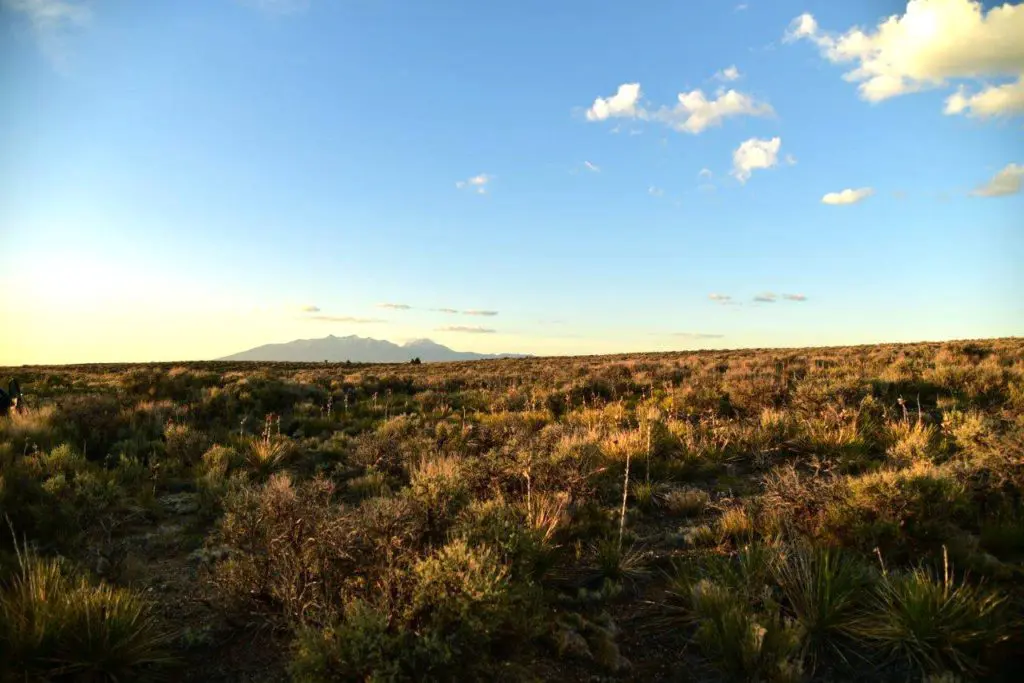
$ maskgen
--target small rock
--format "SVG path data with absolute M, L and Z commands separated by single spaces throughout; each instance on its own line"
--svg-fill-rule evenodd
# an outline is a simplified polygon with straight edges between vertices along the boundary
M 199 548 L 188 555 L 188 562 L 192 565 L 198 566 L 203 565 L 211 565 L 222 560 L 227 558 L 231 554 L 231 549 L 225 546 L 219 546 L 211 548 Z
M 199 508 L 199 503 L 197 499 L 197 494 L 191 493 L 183 492 L 163 496 L 159 498 L 159 503 L 168 513 L 176 515 L 185 515 L 195 513 Z
M 592 659 L 592 654 L 586 640 L 579 632 L 574 629 L 568 628 L 561 628 L 554 634 L 554 638 L 557 649 L 560 656 L 566 656 L 577 657 L 583 659 Z

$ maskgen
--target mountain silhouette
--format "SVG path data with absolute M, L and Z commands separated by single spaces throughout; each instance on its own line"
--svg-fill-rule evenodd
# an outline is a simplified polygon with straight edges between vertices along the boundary
M 457 351 L 428 339 L 413 340 L 401 345 L 385 340 L 358 337 L 354 335 L 339 337 L 331 335 L 321 339 L 297 340 L 285 343 L 267 344 L 218 359 L 228 361 L 342 362 L 347 361 L 363 363 L 399 363 L 418 358 L 424 362 L 458 361 L 526 357 L 521 354 L 486 354 Z

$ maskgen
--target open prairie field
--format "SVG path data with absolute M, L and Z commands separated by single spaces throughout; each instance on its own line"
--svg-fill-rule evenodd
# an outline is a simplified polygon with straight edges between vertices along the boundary
M 203 363 L 5 368 L 22 383 L 24 411 L 0 418 L 0 667 L 3 680 L 374 681 L 593 681 L 903 681 L 1020 680 L 1024 550 L 1024 339 L 811 349 L 678 353 L 406 365 Z

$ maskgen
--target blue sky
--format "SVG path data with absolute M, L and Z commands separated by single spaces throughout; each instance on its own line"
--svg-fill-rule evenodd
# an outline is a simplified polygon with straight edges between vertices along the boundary
M 901 2 L 752 1 L 420 3 L 385 0 L 180 0 L 173 3 L 52 0 L 0 0 L 0 314 L 16 332 L 0 340 L 0 364 L 211 358 L 268 342 L 346 334 L 401 340 L 427 336 L 458 349 L 553 354 L 730 347 L 791 346 L 1022 335 L 1024 331 L 1024 84 L 1024 5 L 948 0 Z

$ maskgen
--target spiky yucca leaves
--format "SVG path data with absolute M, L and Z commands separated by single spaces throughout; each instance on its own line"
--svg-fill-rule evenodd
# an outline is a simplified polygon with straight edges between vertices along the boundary
M 1014 631 L 1003 610 L 1007 598 L 997 593 L 956 578 L 946 562 L 941 575 L 921 567 L 905 573 L 886 573 L 879 584 L 863 620 L 857 627 L 858 634 L 896 659 L 904 660 L 925 673 L 937 673 L 949 670 L 975 675 L 983 670 L 978 658 L 989 648 L 1008 639 Z
M 647 577 L 650 573 L 647 567 L 647 556 L 642 548 L 632 545 L 620 545 L 617 538 L 609 536 L 598 540 L 590 546 L 591 565 L 593 570 L 590 574 L 591 578 L 610 579 L 614 581 L 636 581 Z
M 37 557 L 31 550 L 19 551 L 19 568 L 11 580 L 0 589 L 0 671 L 0 680 L 51 680 L 55 679 L 108 681 L 153 679 L 173 661 L 166 652 L 171 637 L 159 627 L 150 613 L 149 605 L 138 592 L 104 584 L 94 585 L 84 577 L 71 575 L 55 560 Z
M 798 627 L 770 607 L 761 613 L 754 612 L 743 597 L 728 587 L 705 579 L 694 585 L 690 593 L 691 606 L 697 626 L 695 639 L 704 655 L 729 680 L 786 683 L 803 679 L 803 666 L 800 656 L 801 643 Z
M 856 636 L 856 628 L 860 614 L 860 600 L 870 584 L 869 573 L 853 557 L 839 551 L 800 543 L 782 553 L 771 565 L 772 577 L 785 599 L 786 605 L 805 633 L 805 644 L 813 657 L 827 650 L 843 655 L 844 651 Z
M 245 454 L 245 463 L 248 471 L 252 473 L 257 479 L 263 480 L 283 468 L 294 451 L 291 440 L 285 437 L 266 433 L 260 437 L 252 437 L 246 445 Z

